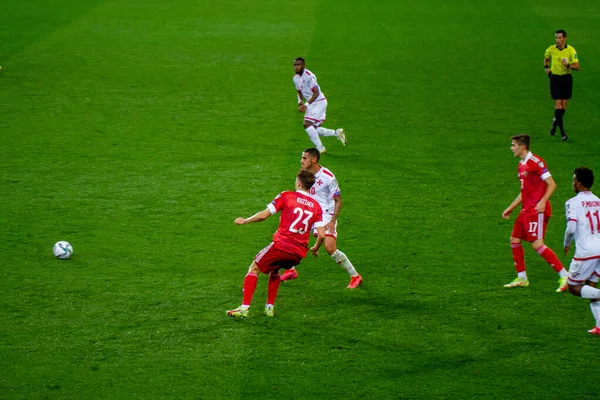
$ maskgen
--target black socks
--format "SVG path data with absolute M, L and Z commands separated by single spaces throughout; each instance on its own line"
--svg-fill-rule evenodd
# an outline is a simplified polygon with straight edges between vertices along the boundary
M 555 109 L 555 122 L 557 126 L 558 126 L 560 130 L 562 135 L 564 136 L 565 134 L 563 123 L 563 117 L 566 111 L 565 109 Z

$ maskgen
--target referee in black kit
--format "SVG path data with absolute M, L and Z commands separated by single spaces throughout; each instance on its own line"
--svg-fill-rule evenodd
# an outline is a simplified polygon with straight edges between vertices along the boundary
M 555 103 L 555 114 L 550 132 L 550 135 L 555 135 L 557 127 L 560 129 L 563 141 L 569 139 L 564 130 L 563 121 L 564 115 L 566 111 L 568 101 L 572 96 L 573 85 L 572 70 L 580 71 L 580 66 L 577 51 L 566 43 L 567 35 L 564 30 L 559 30 L 555 32 L 555 39 L 556 45 L 552 45 L 546 50 L 544 58 L 544 69 L 550 80 L 550 91 Z

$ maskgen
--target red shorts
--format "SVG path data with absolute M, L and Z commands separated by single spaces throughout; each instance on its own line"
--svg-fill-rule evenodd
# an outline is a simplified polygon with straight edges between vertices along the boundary
M 257 254 L 254 260 L 260 271 L 266 274 L 281 268 L 288 269 L 300 264 L 302 257 L 283 251 L 274 247 L 274 243 L 271 243 Z
M 519 213 L 514 225 L 511 237 L 520 239 L 528 242 L 532 242 L 539 239 L 543 239 L 545 237 L 546 227 L 550 217 L 544 213 L 532 212 L 534 213 Z

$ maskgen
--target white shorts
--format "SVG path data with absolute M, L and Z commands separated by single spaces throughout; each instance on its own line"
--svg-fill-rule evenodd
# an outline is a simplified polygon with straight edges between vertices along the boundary
M 578 285 L 584 285 L 586 281 L 598 282 L 600 275 L 600 257 L 595 259 L 583 260 L 572 260 L 569 268 L 568 279 L 568 283 L 573 286 Z
M 327 226 L 326 228 L 326 236 L 335 237 L 333 238 L 337 239 L 337 219 L 334 226 L 334 232 L 330 232 L 328 228 Z M 330 222 L 333 215 L 329 214 L 323 213 L 322 217 L 324 225 Z M 316 228 L 313 228 L 313 233 L 315 237 L 318 236 Z
M 326 99 L 322 99 L 314 102 L 308 106 L 305 112 L 304 120 L 309 122 L 313 125 L 319 127 L 326 119 L 326 114 L 327 104 L 328 104 Z

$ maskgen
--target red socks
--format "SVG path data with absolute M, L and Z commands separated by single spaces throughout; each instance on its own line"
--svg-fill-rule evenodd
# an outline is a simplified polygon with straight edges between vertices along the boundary
M 543 245 L 536 250 L 557 273 L 564 269 L 562 264 L 554 252 L 549 248 Z
M 536 250 L 557 273 L 564 269 L 562 264 L 556 255 L 551 249 L 544 245 Z M 515 266 L 517 273 L 525 271 L 524 251 L 521 243 L 511 243 L 511 247 Z
M 250 306 L 252 298 L 257 286 L 258 278 L 257 274 L 248 273 L 244 280 L 243 291 L 243 295 L 242 306 Z M 267 304 L 273 305 L 275 301 L 277 295 L 281 280 L 281 276 L 277 273 L 275 274 L 270 274 L 269 276 L 267 298 Z
M 258 279 L 258 275 L 254 274 L 248 273 L 244 279 L 243 298 L 242 305 L 246 306 L 250 306 L 252 299 L 254 293 L 257 286 Z
M 275 305 L 274 304 L 277 295 L 281 280 L 281 277 L 278 272 L 274 274 L 270 274 L 269 277 L 268 287 L 267 300 L 267 304 Z
M 526 270 L 524 258 L 524 250 L 521 243 L 511 243 L 511 247 L 515 266 L 517 273 L 523 272 Z

